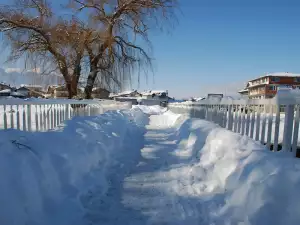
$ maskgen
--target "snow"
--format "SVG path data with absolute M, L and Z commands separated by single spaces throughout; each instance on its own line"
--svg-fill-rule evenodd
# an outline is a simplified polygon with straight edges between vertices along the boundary
M 0 216 L 1 224 L 45 224 L 49 225 L 56 224 L 60 225 L 86 224 L 90 205 L 89 194 L 95 186 L 99 194 L 106 194 L 110 185 L 109 176 L 114 167 L 121 168 L 125 171 L 133 159 L 139 155 L 139 150 L 142 146 L 144 127 L 144 122 L 148 121 L 147 117 L 139 110 L 134 110 L 109 112 L 97 117 L 78 117 L 66 122 L 65 126 L 58 130 L 44 133 L 30 133 L 13 130 L 0 131 L 0 144 L 1 148 L 0 157 L 1 178 L 0 185 L 0 197 L 1 207 Z M 128 165 L 123 165 L 125 161 Z
M 11 89 L 3 89 L 5 90 L 1 90 L 0 93 L 9 93 L 7 94 L 11 93 Z
M 273 73 L 269 73 L 265 76 L 280 76 L 295 77 L 300 77 L 300 74 L 285 72 L 277 72 Z
M 29 133 L 12 130 L 0 131 L 0 169 L 1 173 L 0 188 L 0 201 L 2 205 L 0 215 L 2 224 L 50 224 L 66 225 L 97 224 L 117 225 L 121 224 L 140 225 L 180 225 L 184 224 L 195 225 L 235 225 L 240 224 L 251 225 L 266 224 L 285 225 L 297 225 L 300 220 L 300 161 L 289 154 L 282 152 L 271 152 L 257 142 L 247 137 L 236 134 L 207 121 L 195 119 L 168 111 L 158 106 L 134 106 L 131 110 L 119 111 L 112 111 L 96 117 L 76 117 L 55 131 L 43 133 Z

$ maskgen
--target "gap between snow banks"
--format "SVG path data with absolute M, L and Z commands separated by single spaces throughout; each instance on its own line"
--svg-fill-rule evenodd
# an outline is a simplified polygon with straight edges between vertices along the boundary
M 143 135 L 145 131 L 145 126 L 148 122 L 148 117 L 139 108 L 126 111 L 112 111 L 96 117 L 76 117 L 66 122 L 65 126 L 57 130 L 43 133 L 31 133 L 13 130 L 0 131 L 0 202 L 1 206 L 0 215 L 0 223 L 10 225 L 63 225 L 86 224 L 89 219 L 87 213 L 90 209 L 92 204 L 89 200 L 92 187 L 97 187 L 97 195 L 104 195 L 111 185 L 108 179 L 111 168 L 117 167 L 126 173 L 140 156 L 140 150 L 143 145 Z

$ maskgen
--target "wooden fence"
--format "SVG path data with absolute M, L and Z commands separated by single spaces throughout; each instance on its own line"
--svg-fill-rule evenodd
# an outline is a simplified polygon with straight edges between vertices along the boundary
M 6 99 L 4 100 L 0 100 L 0 129 L 15 129 L 27 131 L 46 131 L 54 128 L 60 125 L 66 120 L 70 119 L 75 116 L 93 116 L 101 114 L 109 110 L 127 109 L 131 108 L 131 104 L 112 101 L 88 100 L 70 100 L 66 99 L 54 100 L 30 100 Z
M 191 102 L 181 103 L 174 103 L 168 104 L 168 109 L 176 113 L 187 114 L 192 117 L 208 120 L 218 124 L 222 127 L 242 135 L 246 135 L 255 140 L 264 144 L 271 150 L 276 151 L 280 150 L 291 151 L 296 155 L 300 153 L 299 148 L 300 144 L 299 137 L 299 120 L 300 100 L 296 97 L 285 97 L 287 96 L 270 99 L 252 100 L 224 100 L 216 102 L 206 100 L 196 103 Z

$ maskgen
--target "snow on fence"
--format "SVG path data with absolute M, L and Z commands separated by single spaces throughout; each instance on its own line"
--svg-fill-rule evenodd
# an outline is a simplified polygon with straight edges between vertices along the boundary
M 172 103 L 168 104 L 168 108 L 175 113 L 188 114 L 192 117 L 208 120 L 214 122 L 227 129 L 240 134 L 249 136 L 249 137 L 266 145 L 271 150 L 276 151 L 280 150 L 291 151 L 296 155 L 300 147 L 299 134 L 300 97 L 284 96 L 271 99 L 249 100 L 223 100 L 218 102 L 206 100 L 196 103 L 192 102 L 182 103 Z
M 39 100 L 31 99 L 27 100 L 9 99 L 0 100 L 0 129 L 15 129 L 27 131 L 46 131 L 55 128 L 67 120 L 75 116 L 93 116 L 101 114 L 109 110 L 115 110 L 131 108 L 131 104 L 127 102 L 122 103 L 120 102 L 104 100 L 103 101 L 97 100 L 70 100 L 66 99 L 54 100 Z

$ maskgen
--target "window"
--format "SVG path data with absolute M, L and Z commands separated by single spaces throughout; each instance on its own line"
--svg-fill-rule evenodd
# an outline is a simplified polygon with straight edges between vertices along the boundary
M 300 77 L 295 77 L 294 80 L 294 82 L 300 83 Z
M 278 77 L 271 77 L 271 81 L 275 82 L 279 82 L 280 80 L 280 78 Z
M 276 90 L 276 86 L 269 86 L 269 88 L 268 86 L 269 90 L 274 91 Z

